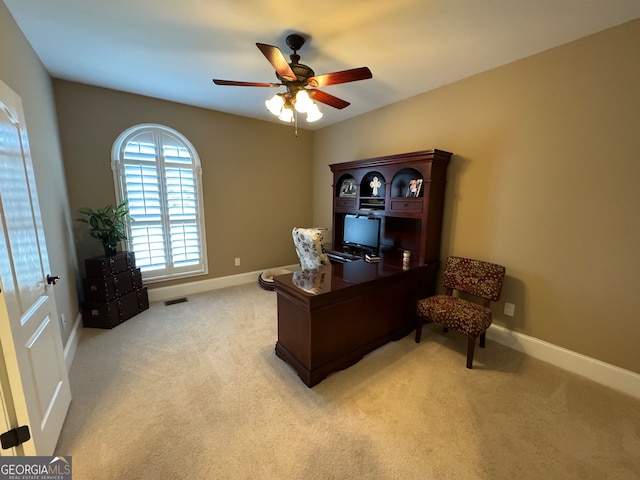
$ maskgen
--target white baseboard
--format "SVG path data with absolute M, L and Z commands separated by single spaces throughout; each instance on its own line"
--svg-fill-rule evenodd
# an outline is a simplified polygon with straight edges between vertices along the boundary
M 154 288 L 148 290 L 149 300 L 150 302 L 170 300 L 186 296 L 192 294 L 200 293 L 212 290 L 254 282 L 258 283 L 258 277 L 264 270 L 250 272 L 229 276 L 188 283 L 172 286 Z M 297 264 L 277 268 L 284 268 L 293 271 L 301 268 Z
M 70 371 L 72 363 L 76 353 L 79 342 L 79 334 L 80 328 L 82 324 L 82 317 L 80 312 L 77 316 L 72 329 L 69 337 L 65 345 L 64 350 L 64 357 L 66 366 L 68 371 Z
M 487 338 L 508 347 L 519 351 L 596 382 L 640 399 L 640 374 L 635 373 L 581 354 L 563 348 L 535 338 L 510 330 L 498 325 L 493 324 L 487 332 Z

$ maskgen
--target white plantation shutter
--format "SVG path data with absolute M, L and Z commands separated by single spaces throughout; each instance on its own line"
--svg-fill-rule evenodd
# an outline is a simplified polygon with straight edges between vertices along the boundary
M 159 125 L 141 125 L 125 131 L 114 144 L 114 177 L 120 200 L 128 199 L 131 217 L 135 220 L 129 224 L 129 248 L 135 252 L 136 262 L 146 280 L 157 280 L 206 273 L 206 264 L 200 164 L 195 150 L 188 141 L 177 132 Z

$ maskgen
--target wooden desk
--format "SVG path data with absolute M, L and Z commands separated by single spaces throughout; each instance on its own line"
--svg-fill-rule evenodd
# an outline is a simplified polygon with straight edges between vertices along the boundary
M 434 294 L 438 263 L 416 266 L 403 271 L 398 258 L 377 263 L 367 263 L 362 260 L 328 266 L 321 270 L 312 278 L 313 271 L 294 272 L 274 278 L 278 312 L 278 339 L 275 349 L 276 355 L 291 365 L 306 385 L 311 388 L 331 373 L 351 366 L 368 353 L 391 341 L 404 337 L 415 328 L 415 308 L 417 299 Z

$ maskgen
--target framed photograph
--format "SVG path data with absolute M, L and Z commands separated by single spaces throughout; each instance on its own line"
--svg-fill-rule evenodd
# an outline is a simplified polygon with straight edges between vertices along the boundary
M 406 197 L 419 197 L 420 194 L 423 181 L 422 179 L 413 179 L 409 181 L 409 186 L 406 193 Z
M 343 180 L 340 187 L 339 196 L 342 197 L 356 197 L 356 184 L 354 178 L 348 178 Z

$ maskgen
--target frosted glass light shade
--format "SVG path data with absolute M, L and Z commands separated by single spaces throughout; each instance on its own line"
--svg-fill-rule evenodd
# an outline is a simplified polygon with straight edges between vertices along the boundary
M 293 109 L 289 107 L 290 108 L 284 107 L 286 108 L 283 108 L 278 118 L 283 121 L 288 122 L 293 122 L 294 118 L 294 114 Z
M 307 111 L 307 116 L 306 118 L 307 122 L 311 123 L 316 121 L 322 118 L 323 116 L 322 112 L 320 111 L 316 103 L 311 102 L 311 106 Z
M 303 89 L 296 92 L 295 103 L 295 107 L 297 111 L 301 113 L 305 113 L 314 105 L 312 101 L 309 96 L 308 92 Z
M 277 116 L 281 114 L 285 102 L 280 94 L 275 94 L 272 98 L 265 101 L 265 104 L 268 110 L 273 114 Z

